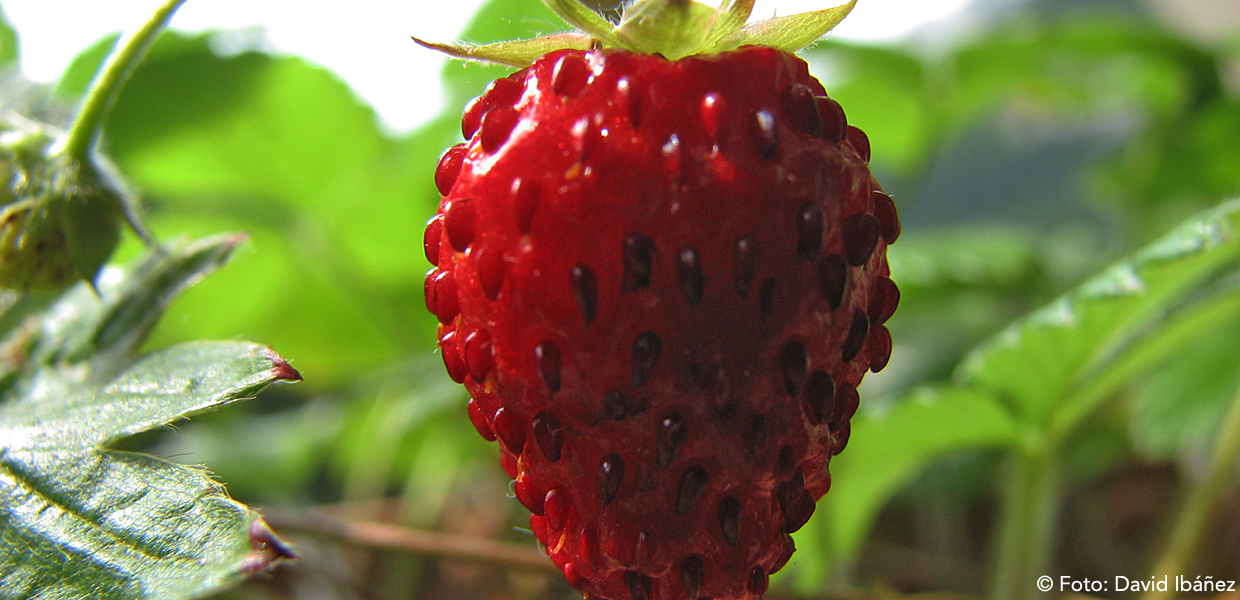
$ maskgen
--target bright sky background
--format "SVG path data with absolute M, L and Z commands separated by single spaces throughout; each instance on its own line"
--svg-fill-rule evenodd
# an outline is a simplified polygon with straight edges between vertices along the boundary
M 348 82 L 363 99 L 373 105 L 389 128 L 398 132 L 411 130 L 439 109 L 441 101 L 437 75 L 444 59 L 411 43 L 409 35 L 447 41 L 454 40 L 482 0 L 352 0 L 336 3 L 333 10 L 324 9 L 326 2 L 294 2 L 290 0 L 189 0 L 172 19 L 172 28 L 183 30 L 262 28 L 273 50 L 300 55 L 331 69 Z M 23 70 L 29 78 L 44 82 L 54 82 L 77 53 L 109 33 L 129 30 L 142 23 L 162 0 L 4 0 L 3 10 L 20 35 Z M 830 35 L 835 38 L 874 41 L 900 38 L 922 25 L 948 18 L 970 0 L 861 0 L 849 18 Z M 818 9 L 844 0 L 756 0 L 755 18 Z

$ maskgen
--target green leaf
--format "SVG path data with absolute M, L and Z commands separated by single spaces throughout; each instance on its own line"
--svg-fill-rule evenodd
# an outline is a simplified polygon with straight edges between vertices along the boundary
M 98 598 L 103 599 L 186 598 L 220 587 L 241 575 L 250 550 L 249 527 L 251 517 L 245 507 L 228 499 L 224 491 L 201 472 L 144 455 L 103 450 L 49 451 L 6 451 L 0 454 L 0 494 L 7 500 L 0 508 L 0 527 L 8 550 L 0 555 L 0 596 L 7 598 Z
M 111 154 L 120 167 L 154 204 L 148 223 L 157 236 L 204 235 L 224 228 L 251 232 L 258 255 L 196 288 L 176 307 L 176 317 L 165 321 L 155 336 L 157 344 L 245 335 L 277 344 L 318 374 L 316 382 L 325 385 L 431 344 L 434 318 L 419 308 L 422 276 L 427 268 L 418 237 L 437 200 L 433 180 L 435 158 L 445 145 L 389 140 L 380 131 L 374 113 L 331 73 L 294 57 L 276 57 L 250 52 L 222 58 L 211 51 L 207 35 L 188 37 L 166 32 L 128 84 L 105 127 Z M 249 290 L 241 299 L 235 291 Z
M 1240 290 L 1233 289 L 1212 300 L 1195 303 L 1189 313 L 1160 327 L 1158 334 L 1142 344 L 1149 350 L 1130 352 L 1134 356 L 1123 364 L 1120 376 L 1145 371 L 1144 367 L 1166 362 L 1133 388 L 1131 419 L 1133 441 L 1141 453 L 1156 460 L 1169 460 L 1180 454 L 1200 451 L 1213 440 L 1240 383 Z
M 1074 392 L 1090 387 L 1092 379 L 1122 357 L 1165 313 L 1182 304 L 1226 267 L 1233 266 L 1240 255 L 1240 242 L 1235 233 L 1240 220 L 1240 201 L 1233 201 L 1186 223 L 1162 239 L 1113 266 L 1060 299 L 1016 323 L 974 352 L 960 367 L 958 381 L 986 391 L 1006 401 L 1022 421 L 1044 427 L 1059 410 L 1070 410 L 1073 415 L 1082 416 L 1089 410 L 1071 402 Z M 1100 399 L 1091 395 L 1089 404 Z
M 1017 428 L 1010 415 L 994 397 L 966 388 L 949 386 L 936 390 L 922 389 L 896 404 L 889 412 L 860 412 L 852 421 L 848 448 L 831 460 L 832 489 L 819 503 L 819 508 L 803 535 L 825 535 L 828 541 L 829 554 L 845 563 L 854 560 L 881 508 L 928 463 L 937 458 L 969 450 L 1009 447 L 1017 442 Z M 806 590 L 818 589 L 828 572 L 824 556 L 821 563 L 800 565 L 799 582 Z
M 126 269 L 101 280 L 98 293 L 85 286 L 78 286 L 66 292 L 51 310 L 58 311 L 60 318 L 45 321 L 29 341 L 31 361 L 43 365 L 83 361 L 90 362 L 96 378 L 112 378 L 120 372 L 116 364 L 125 362 L 137 349 L 175 298 L 224 264 L 246 238 L 238 235 L 225 235 L 194 242 L 180 242 L 150 251 Z
M 192 342 L 148 355 L 99 390 L 81 391 L 79 382 L 65 373 L 39 373 L 20 397 L 7 399 L 0 407 L 0 435 L 6 451 L 41 451 L 74 450 L 102 445 L 236 400 L 249 398 L 275 380 L 293 378 L 286 362 L 265 347 L 243 342 Z
M 128 269 L 104 271 L 97 292 L 80 283 L 3 340 L 4 387 L 0 391 L 0 498 L 0 534 L 9 550 L 0 554 L 0 598 L 182 598 L 203 595 L 290 554 L 246 507 L 233 501 L 203 470 L 177 465 L 155 457 L 102 448 L 115 440 L 254 395 L 274 381 L 301 379 L 288 363 L 265 347 L 243 342 L 202 342 L 182 345 L 134 359 L 133 353 L 175 295 L 219 266 L 240 241 L 236 236 L 151 250 Z
M 0 69 L 11 68 L 16 68 L 20 57 L 20 48 L 18 42 L 19 41 L 17 33 L 8 21 L 2 10 L 0 10 Z

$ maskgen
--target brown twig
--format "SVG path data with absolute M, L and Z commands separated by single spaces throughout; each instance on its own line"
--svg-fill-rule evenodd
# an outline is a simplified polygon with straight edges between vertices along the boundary
M 333 538 L 352 545 L 409 552 L 511 566 L 558 572 L 554 564 L 533 548 L 517 544 L 478 537 L 414 529 L 387 523 L 346 519 L 332 516 L 315 511 L 264 509 L 262 513 L 270 525 L 277 530 L 302 532 Z

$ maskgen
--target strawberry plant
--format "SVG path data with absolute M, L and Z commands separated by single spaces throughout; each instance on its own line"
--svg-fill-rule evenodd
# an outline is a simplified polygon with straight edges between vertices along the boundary
M 452 598 L 862 598 L 936 592 L 1000 599 L 1037 597 L 1039 576 L 1106 582 L 1098 597 L 1170 598 L 1177 590 L 1117 591 L 1117 580 L 1240 579 L 1236 473 L 1240 444 L 1240 300 L 1237 296 L 1240 105 L 1227 69 L 1235 50 L 1139 13 L 1081 11 L 1067 3 L 1012 4 L 931 52 L 912 44 L 815 41 L 848 7 L 764 21 L 749 4 L 489 0 L 460 37 L 408 27 L 425 44 L 467 59 L 444 66 L 445 110 L 410 134 L 391 134 L 333 73 L 238 33 L 156 34 L 177 2 L 168 3 L 133 45 L 110 36 L 84 51 L 54 87 L 27 84 L 9 68 L 2 155 L 8 175 L 0 320 L 1 597 Z M 298 374 L 264 346 L 196 339 L 256 339 L 295 357 L 308 382 L 269 389 L 259 403 L 233 403 Z M 0 27 L 0 61 L 14 61 L 14 32 Z M 557 10 L 576 28 L 553 29 Z

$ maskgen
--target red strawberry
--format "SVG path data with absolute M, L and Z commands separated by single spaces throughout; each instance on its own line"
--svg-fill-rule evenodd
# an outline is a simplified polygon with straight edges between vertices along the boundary
M 445 152 L 435 176 L 444 201 L 426 231 L 428 308 L 440 318 L 440 346 L 449 374 L 470 391 L 469 415 L 483 437 L 501 442 L 502 465 L 515 479 L 516 497 L 532 511 L 531 528 L 570 583 L 592 597 L 635 600 L 757 597 L 795 549 L 789 534 L 804 525 L 830 484 L 828 460 L 845 447 L 863 373 L 884 367 L 892 349 L 884 323 L 898 303 L 898 291 L 889 278 L 884 249 L 900 233 L 895 208 L 868 171 L 869 144 L 798 58 L 779 48 L 750 46 L 676 60 L 618 49 L 557 49 L 535 59 L 529 67 L 496 82 L 466 110 L 462 128 L 468 141 Z M 454 49 L 477 58 L 479 49 Z

